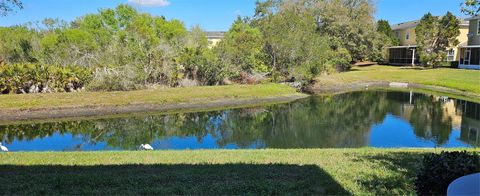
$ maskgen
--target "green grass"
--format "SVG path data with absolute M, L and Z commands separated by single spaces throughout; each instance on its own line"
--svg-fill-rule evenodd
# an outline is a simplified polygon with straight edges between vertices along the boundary
M 297 94 L 296 90 L 285 85 L 275 84 L 262 84 L 260 85 L 242 85 L 220 86 L 191 87 L 185 88 L 171 88 L 131 91 L 119 92 L 92 92 L 70 93 L 38 94 L 8 95 L 0 95 L 0 110 L 5 109 L 41 109 L 50 108 L 73 107 L 98 106 L 114 106 L 136 104 L 164 104 L 187 103 L 199 103 L 225 99 L 250 99 L 293 95 Z
M 340 194 L 369 195 L 414 195 L 414 180 L 424 154 L 435 152 L 439 152 L 443 149 L 342 149 L 254 150 L 224 150 L 129 152 L 23 152 L 0 154 L 0 194 L 145 194 L 193 194 L 207 195 L 228 194 Z M 478 148 L 472 151 L 479 152 Z
M 351 71 L 342 73 L 334 74 L 327 76 L 321 76 L 317 78 L 317 85 L 332 85 L 345 84 L 359 82 L 385 81 L 390 82 L 405 82 L 444 87 L 473 93 L 480 94 L 480 71 L 475 70 L 453 69 L 448 68 L 428 69 L 420 70 L 422 69 L 415 69 L 411 67 L 400 67 L 376 65 L 377 66 L 359 67 L 354 67 Z

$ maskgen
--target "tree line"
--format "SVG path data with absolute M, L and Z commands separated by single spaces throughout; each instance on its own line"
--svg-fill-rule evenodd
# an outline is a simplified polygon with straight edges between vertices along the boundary
M 376 22 L 373 15 L 375 8 L 371 0 L 265 0 L 256 3 L 255 13 L 252 17 L 238 18 L 232 25 L 221 42 L 214 47 L 210 47 L 205 32 L 198 26 L 187 29 L 181 21 L 139 12 L 129 5 L 120 5 L 114 9 L 100 9 L 98 13 L 85 15 L 70 22 L 52 19 L 11 27 L 0 27 L 0 93 L 69 92 L 83 89 L 94 90 L 129 90 L 145 88 L 156 85 L 170 86 L 215 85 L 235 83 L 256 83 L 269 80 L 274 82 L 293 81 L 308 84 L 321 74 L 349 70 L 352 63 L 360 61 L 384 61 L 387 47 L 398 42 L 387 21 Z M 21 6 L 20 1 L 8 1 L 14 5 Z

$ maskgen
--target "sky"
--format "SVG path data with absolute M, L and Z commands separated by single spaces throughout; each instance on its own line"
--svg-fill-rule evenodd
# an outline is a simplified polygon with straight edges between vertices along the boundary
M 142 12 L 146 12 L 160 16 L 162 15 L 169 19 L 175 18 L 183 21 L 188 28 L 194 25 L 200 25 L 204 30 L 211 31 L 223 31 L 227 30 L 238 15 L 245 16 L 253 16 L 256 0 L 23 0 L 24 6 L 24 10 L 18 10 L 5 17 L 0 17 L 0 26 L 9 26 L 34 21 L 40 21 L 45 18 L 58 18 L 67 21 L 71 21 L 80 16 L 90 13 L 95 13 L 102 8 L 113 8 L 122 3 L 127 3 L 132 5 Z M 460 17 L 467 17 L 459 11 L 462 0 L 374 0 L 376 3 L 376 11 L 375 15 L 376 19 L 386 19 L 392 24 L 413 20 L 420 19 L 425 13 L 430 12 L 435 15 L 443 15 L 449 11 Z

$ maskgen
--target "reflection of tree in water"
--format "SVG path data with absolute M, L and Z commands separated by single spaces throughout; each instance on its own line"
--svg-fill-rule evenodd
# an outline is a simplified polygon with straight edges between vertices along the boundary
M 71 134 L 77 138 L 82 138 L 85 144 L 96 144 L 104 141 L 111 148 L 134 149 L 140 144 L 172 137 L 195 137 L 200 143 L 208 135 L 214 137 L 219 147 L 224 147 L 229 144 L 234 144 L 241 148 L 258 147 L 281 148 L 342 147 L 359 147 L 368 145 L 369 132 L 373 124 L 381 123 L 387 114 L 392 114 L 403 118 L 411 123 L 417 136 L 434 142 L 438 145 L 444 144 L 448 139 L 452 129 L 451 118 L 446 117 L 442 108 L 442 103 L 431 96 L 416 94 L 412 97 L 414 103 L 410 104 L 410 94 L 393 92 L 358 92 L 325 97 L 314 97 L 287 104 L 281 104 L 263 108 L 252 108 L 209 112 L 163 115 L 142 116 L 126 118 L 93 120 L 16 125 L 0 126 L 0 138 L 10 143 L 16 140 L 30 140 L 52 136 L 54 134 Z
M 429 140 L 433 141 L 437 145 L 441 145 L 445 144 L 448 140 L 452 131 L 452 118 L 445 115 L 449 115 L 444 112 L 441 101 L 435 100 L 433 96 L 421 95 L 417 95 L 414 99 L 414 107 L 410 119 L 407 119 L 411 124 L 414 128 L 414 133 L 419 137 Z

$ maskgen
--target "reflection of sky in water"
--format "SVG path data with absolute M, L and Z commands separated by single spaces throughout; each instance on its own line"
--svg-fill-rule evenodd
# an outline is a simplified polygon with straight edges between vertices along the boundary
M 328 100 L 318 97 L 314 97 L 287 104 L 281 104 L 264 108 L 251 108 L 221 111 L 182 114 L 142 116 L 114 119 L 100 119 L 96 120 L 0 126 L 0 141 L 12 151 L 90 151 L 113 150 L 135 150 L 143 142 L 148 141 L 156 150 L 169 149 L 173 150 L 190 149 L 232 149 L 245 148 L 249 149 L 270 148 L 318 148 L 373 147 L 395 148 L 400 147 L 420 148 L 429 147 L 470 147 L 479 146 L 480 104 L 450 99 L 448 102 L 439 102 L 427 95 L 393 92 L 359 92 L 336 96 Z M 409 102 L 413 96 L 414 103 Z M 434 131 L 430 126 L 435 124 Z
M 459 140 L 460 136 L 460 130 L 454 128 L 450 135 L 448 141 L 444 145 L 438 146 L 432 141 L 417 137 L 414 133 L 413 127 L 405 120 L 395 116 L 389 114 L 385 118 L 381 124 L 375 125 L 372 127 L 369 140 L 369 146 L 374 147 L 382 147 L 386 148 L 405 147 L 417 148 L 430 147 L 469 147 L 470 145 L 466 144 Z
M 24 140 L 23 141 L 15 140 L 16 141 L 8 145 L 9 151 L 74 151 L 79 150 L 88 151 L 111 150 L 116 150 L 106 146 L 106 142 L 94 143 L 84 142 L 82 136 L 75 136 L 75 137 L 71 134 L 62 134 L 56 133 L 51 136 L 43 138 L 38 138 L 30 141 Z
M 35 139 L 30 141 L 16 141 L 10 144 L 3 144 L 7 145 L 10 151 L 76 151 L 78 150 L 85 151 L 120 150 L 122 149 L 109 148 L 105 142 L 95 143 L 83 142 L 81 137 L 74 137 L 70 134 L 64 134 L 62 135 L 57 133 L 48 137 Z M 151 145 L 156 149 L 170 149 L 174 150 L 191 149 L 217 149 L 221 148 L 217 144 L 217 139 L 212 136 L 209 134 L 199 140 L 197 137 L 172 137 L 156 140 Z M 252 149 L 263 148 L 265 145 L 258 141 L 246 148 Z M 237 149 L 239 148 L 236 144 L 230 143 L 222 147 L 222 149 Z

